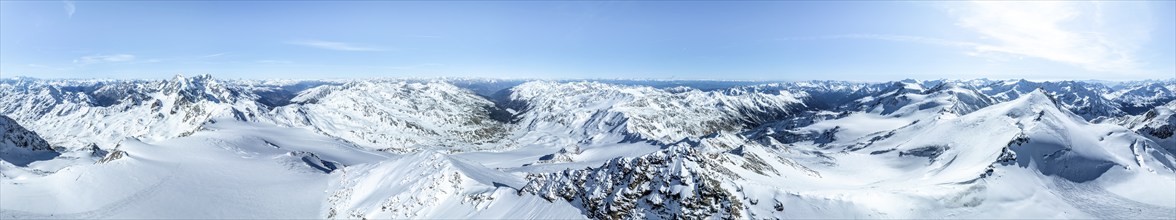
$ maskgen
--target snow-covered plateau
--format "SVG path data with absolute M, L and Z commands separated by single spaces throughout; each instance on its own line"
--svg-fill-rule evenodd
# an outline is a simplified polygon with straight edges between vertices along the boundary
M 203 75 L 162 80 L 60 80 L 25 78 L 0 78 L 0 219 L 175 219 L 316 219 L 320 218 L 365 219 L 678 219 L 979 218 L 1032 219 L 1047 218 L 1176 219 L 1176 79 L 1122 82 L 995 80 L 907 80 L 887 82 L 809 81 L 789 82 L 715 81 L 422 79 L 287 80 L 226 80 Z

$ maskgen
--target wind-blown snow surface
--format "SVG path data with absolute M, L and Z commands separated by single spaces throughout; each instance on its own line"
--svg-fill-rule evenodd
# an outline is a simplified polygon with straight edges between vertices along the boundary
M 286 80 L 221 80 L 206 75 L 155 81 L 0 79 L 0 173 L 0 218 L 529 218 L 552 219 L 599 218 L 1089 218 L 1176 219 L 1176 113 L 1176 80 L 1131 82 L 1111 85 L 1075 81 L 1035 82 L 1020 80 L 909 80 L 879 83 L 824 81 L 788 82 L 659 81 L 509 81 L 472 79 Z

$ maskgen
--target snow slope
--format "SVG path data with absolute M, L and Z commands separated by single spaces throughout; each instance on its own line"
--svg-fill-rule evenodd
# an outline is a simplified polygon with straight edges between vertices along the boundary
M 1158 106 L 1140 115 L 1127 116 L 1116 120 L 1117 123 L 1149 138 L 1163 146 L 1171 152 L 1176 152 L 1176 135 L 1172 135 L 1176 132 L 1176 99 L 1164 105 Z
M 425 218 L 429 219 L 472 218 L 522 218 L 559 219 L 582 218 L 571 205 L 546 202 L 537 196 L 525 195 L 516 192 L 526 183 L 520 177 L 492 169 L 455 157 L 435 152 L 420 152 L 404 155 L 392 160 L 346 168 L 334 174 L 338 180 L 330 186 L 331 195 L 327 203 L 326 218 L 373 218 L 384 219 Z
M 43 80 L 26 78 L 0 79 L 0 218 L 202 218 L 526 218 L 530 219 L 823 218 L 1069 218 L 1176 219 L 1176 149 L 1171 132 L 1176 102 L 1153 103 L 1165 99 L 1166 80 L 1106 85 L 1079 81 L 1035 82 L 1020 80 L 909 80 L 879 83 L 825 81 L 779 82 L 752 85 L 748 82 L 610 81 L 552 81 L 444 79 L 316 80 L 219 80 L 206 75 L 165 80 Z M 1129 106 L 1150 106 L 1147 111 L 1131 111 Z
M 0 178 L 0 217 L 8 218 L 202 218 L 306 218 L 320 215 L 319 208 L 326 195 L 330 175 L 318 166 L 329 163 L 339 167 L 384 160 L 392 155 L 360 150 L 327 137 L 301 129 L 264 127 L 253 124 L 218 124 L 211 126 L 215 131 L 198 132 L 190 136 L 151 144 L 128 138 L 117 145 L 116 152 L 126 153 L 116 159 L 99 163 L 71 166 L 42 177 L 13 180 Z
M 980 90 L 998 100 L 1005 101 L 1015 99 L 1024 94 L 1041 89 L 1056 97 L 1060 104 L 1071 111 L 1087 120 L 1093 120 L 1105 117 L 1113 117 L 1122 116 L 1126 114 L 1122 109 L 1122 104 L 1111 100 L 1108 96 L 1113 90 L 1107 86 L 1102 84 L 1076 81 L 1042 82 L 1035 82 L 1024 80 L 1008 80 L 1001 82 L 997 82 L 984 86 Z
M 351 141 L 367 148 L 404 152 L 428 148 L 455 150 L 459 147 L 489 143 L 501 139 L 506 133 L 505 124 L 491 117 L 491 111 L 495 110 L 493 103 L 473 93 L 443 82 L 413 83 L 402 81 L 360 81 L 337 86 L 331 85 L 315 87 L 301 92 L 290 100 L 292 104 L 275 108 L 271 119 L 262 119 L 276 124 L 293 127 L 310 127 L 321 133 Z
M 257 97 L 239 88 L 223 84 L 207 75 L 188 78 L 178 76 L 171 80 L 161 81 L 84 81 L 80 82 L 21 80 L 11 84 L 6 83 L 0 84 L 0 104 L 0 114 L 7 115 L 28 126 L 45 137 L 52 145 L 70 149 L 83 149 L 95 144 L 102 149 L 110 149 L 122 138 L 131 137 L 151 142 L 186 136 L 196 131 L 209 119 L 218 117 L 243 118 L 260 114 L 264 108 L 251 100 Z
M 694 138 L 718 132 L 735 130 L 785 117 L 804 105 L 786 90 L 775 94 L 739 92 L 726 93 L 695 90 L 686 90 L 675 92 L 643 86 L 625 86 L 591 82 L 560 83 L 539 81 L 526 83 L 511 89 L 510 99 L 524 106 L 517 117 L 518 124 L 528 131 L 561 132 L 594 143 L 601 141 L 600 134 L 621 134 L 628 140 L 651 140 L 663 143 L 671 143 L 688 138 Z
M 51 159 L 60 155 L 43 139 L 34 132 L 28 130 L 15 121 L 6 116 L 0 115 L 0 171 L 12 171 L 11 175 L 6 172 L 0 172 L 0 178 L 9 178 L 13 176 L 19 176 L 15 173 L 28 174 L 24 171 L 17 167 L 25 167 L 32 162 Z

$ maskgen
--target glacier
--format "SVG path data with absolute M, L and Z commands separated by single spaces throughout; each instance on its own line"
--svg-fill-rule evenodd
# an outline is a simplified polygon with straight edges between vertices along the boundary
M 463 78 L 409 79 L 269 80 L 218 79 L 208 75 L 162 80 L 0 78 L 0 219 L 145 218 L 422 219 L 487 218 L 560 219 L 969 218 L 1067 218 L 1176 219 L 1176 79 L 1121 82 L 998 80 L 905 80 L 886 82 L 815 81 L 601 80 L 514 80 Z

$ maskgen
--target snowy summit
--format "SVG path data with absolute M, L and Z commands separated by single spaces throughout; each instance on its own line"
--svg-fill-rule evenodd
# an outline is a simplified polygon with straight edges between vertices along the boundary
M 1176 1 L 994 1 L 990 0 L 898 1 L 73 1 L 0 0 L 0 220 L 15 219 L 996 219 L 1176 219 Z
M 448 79 L 312 80 L 223 80 L 204 75 L 163 80 L 50 80 L 22 78 L 0 80 L 0 218 L 537 218 L 541 219 L 726 218 L 1169 218 L 1176 215 L 1176 151 L 1174 131 L 1176 96 L 1170 91 L 1141 96 L 1139 90 L 1176 91 L 1176 80 L 1135 82 L 1113 85 L 1072 81 L 906 81 L 871 83 L 832 81 L 769 82 L 713 87 L 714 81 L 679 81 L 670 87 L 658 81 L 549 81 Z

